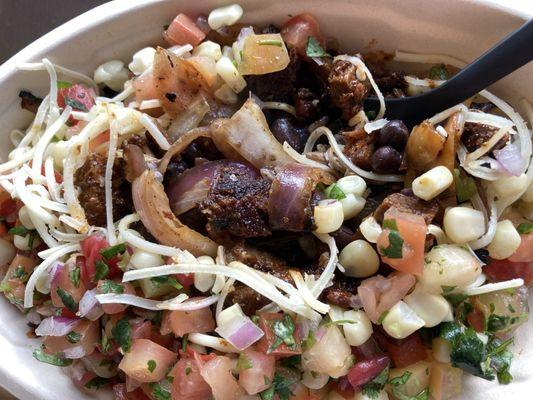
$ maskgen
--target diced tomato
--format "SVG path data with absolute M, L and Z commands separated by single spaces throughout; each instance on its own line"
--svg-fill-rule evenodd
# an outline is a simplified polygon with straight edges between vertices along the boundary
M 104 261 L 100 251 L 109 247 L 109 244 L 103 235 L 96 234 L 86 238 L 80 243 L 82 252 L 85 258 L 82 270 L 82 278 L 86 285 L 92 287 L 89 283 L 94 282 L 94 278 L 96 271 L 96 261 Z M 114 257 L 105 261 L 109 268 L 108 278 L 115 278 L 121 275 L 122 271 L 118 267 L 118 257 Z
M 127 374 L 131 378 L 143 383 L 159 381 L 164 378 L 168 368 L 172 366 L 178 356 L 171 351 L 147 339 L 133 339 L 130 351 L 126 353 L 119 364 L 119 368 Z
M 218 400 L 239 400 L 245 395 L 244 391 L 238 384 L 232 373 L 233 364 L 230 358 L 223 356 L 217 356 L 200 367 L 200 373 L 203 378 L 211 388 L 214 398 Z
M 45 351 L 49 354 L 56 354 L 60 352 L 65 352 L 68 358 L 78 359 L 90 354 L 95 350 L 99 337 L 99 321 L 94 322 L 81 320 L 72 330 L 80 335 L 80 339 L 76 343 L 72 343 L 64 336 L 48 336 L 44 338 Z
M 365 343 L 360 346 L 352 347 L 352 352 L 357 360 L 366 360 L 374 358 L 379 355 L 383 355 L 383 351 L 379 347 L 374 337 L 372 335 Z
M 394 339 L 387 335 L 382 331 L 376 331 L 374 335 L 378 342 L 380 347 L 390 356 L 393 366 L 399 368 L 405 367 L 427 358 L 427 351 L 418 332 L 412 334 L 406 338 L 402 339 Z
M 508 259 L 513 262 L 533 262 L 533 233 L 524 234 L 520 235 L 521 237 L 521 243 L 519 247 L 511 257 Z
M 349 369 L 347 376 L 348 380 L 352 386 L 356 390 L 360 388 L 365 384 L 369 382 L 373 379 L 378 375 L 390 364 L 390 359 L 386 356 L 379 356 L 368 360 L 357 362 L 354 366 Z
M 25 256 L 17 254 L 12 260 L 1 282 L 4 294 L 8 300 L 15 304 L 19 304 L 24 301 L 25 283 L 33 271 L 38 262 L 35 259 Z
M 334 393 L 335 392 L 343 398 L 346 399 L 354 399 L 354 395 L 355 391 L 349 382 L 347 376 L 344 376 L 335 381 L 330 380 L 328 385 Z M 332 397 L 335 398 L 337 397 Z
M 57 99 L 59 107 L 63 108 L 67 105 L 71 106 L 73 110 L 87 112 L 94 106 L 95 102 L 94 100 L 95 96 L 93 89 L 87 87 L 81 84 L 75 84 L 67 88 L 63 88 L 58 91 L 58 99 Z
M 156 99 L 158 98 L 158 93 L 155 86 L 154 81 L 153 74 L 149 73 L 151 74 L 142 75 L 138 77 L 133 80 L 133 87 L 135 90 L 135 98 L 138 104 L 145 100 Z
M 151 339 L 152 329 L 152 325 L 150 321 L 140 319 L 130 320 L 131 328 L 131 339 L 141 339 L 139 338 L 147 339 Z
M 185 288 L 188 288 L 192 286 L 194 282 L 194 274 L 192 273 L 188 274 L 179 274 L 175 275 L 175 277 L 180 284 Z
M 246 391 L 250 395 L 256 394 L 268 388 L 273 380 L 275 369 L 275 363 L 276 361 L 274 356 L 269 355 L 249 349 L 247 349 L 240 356 L 246 364 L 239 374 L 239 383 Z
M 194 359 L 186 358 L 181 358 L 176 364 L 170 373 L 170 375 L 174 378 L 172 383 L 171 392 L 173 399 L 192 400 L 203 400 L 211 397 L 211 389 L 200 373 L 200 367 Z
M 425 242 L 427 227 L 422 216 L 402 212 L 393 207 L 385 212 L 384 221 L 384 227 L 383 231 L 378 238 L 377 244 L 383 262 L 400 271 L 417 275 L 421 275 L 424 267 L 424 256 Z M 389 225 L 393 225 L 397 229 L 392 229 Z M 402 256 L 398 256 L 398 251 Z
M 77 310 L 73 309 L 69 309 L 70 304 L 65 304 L 60 295 L 69 296 L 75 303 L 76 307 L 86 291 L 86 288 L 84 283 L 80 276 L 81 274 L 81 270 L 74 262 L 70 261 L 63 265 L 58 265 L 51 283 L 51 287 L 50 294 L 52 302 L 56 307 L 66 307 L 69 311 L 74 312 Z
M 102 304 L 101 306 L 104 313 L 109 314 L 118 314 L 123 312 L 128 306 L 124 304 L 116 304 L 110 303 L 112 304 Z M 122 294 L 128 294 L 135 295 L 135 288 L 128 282 L 123 282 L 120 280 L 115 280 L 114 283 L 123 287 Z M 100 294 L 106 293 L 103 290 L 106 280 L 99 280 L 97 286 L 97 293 Z
M 288 357 L 294 355 L 302 354 L 301 341 L 297 326 L 293 335 L 295 342 L 294 348 L 289 348 L 284 342 L 274 347 L 274 344 L 278 339 L 275 334 L 273 328 L 274 321 L 283 321 L 285 317 L 285 314 L 279 313 L 261 313 L 259 316 L 259 326 L 265 334 L 259 341 L 257 344 L 257 349 L 266 354 L 271 354 L 278 357 Z
M 486 322 L 485 317 L 482 311 L 476 308 L 475 307 L 472 311 L 467 314 L 466 318 L 468 323 L 475 331 L 480 332 L 484 332 L 486 327 Z
M 292 395 L 288 398 L 291 400 L 309 400 L 310 398 L 309 389 L 300 382 L 296 382 L 298 383 L 293 384 L 290 388 Z
M 181 45 L 190 44 L 194 47 L 198 45 L 205 37 L 205 33 L 186 15 L 180 12 L 173 20 L 165 32 L 165 37 L 173 44 Z
M 109 142 L 110 138 L 110 132 L 108 129 L 94 138 L 89 142 L 89 152 L 97 152 L 100 146 L 104 144 L 105 143 Z
M 0 203 L 0 216 L 6 219 L 7 221 L 12 223 L 16 221 L 17 205 L 17 204 L 16 200 L 15 200 L 11 198 L 5 200 Z
M 176 336 L 180 337 L 188 333 L 206 333 L 214 330 L 216 326 L 212 313 L 209 307 L 208 307 L 192 311 L 171 311 L 169 318 L 171 330 Z
M 0 237 L 3 237 L 7 235 L 8 234 L 8 230 L 5 224 L 6 223 L 0 222 Z
M 307 44 L 309 37 L 314 37 L 323 47 L 325 44 L 325 39 L 320 32 L 319 24 L 313 16 L 307 13 L 303 13 L 292 18 L 283 25 L 281 32 L 283 39 L 289 48 L 295 48 L 300 56 L 307 57 L 306 50 Z
M 489 264 L 483 267 L 483 272 L 493 281 L 498 282 L 512 279 L 521 278 L 524 280 L 526 286 L 530 286 L 533 281 L 533 262 L 512 262 L 509 260 L 492 260 Z
M 138 388 L 133 391 L 129 392 L 126 389 L 126 384 L 120 383 L 122 384 L 117 384 L 113 386 L 113 400 L 152 400 L 141 390 L 143 389 Z
M 173 342 L 173 338 L 171 334 L 164 335 L 160 334 L 156 327 L 152 326 L 152 330 L 150 336 L 150 340 L 151 340 L 160 345 L 164 347 L 169 348 L 172 342 Z

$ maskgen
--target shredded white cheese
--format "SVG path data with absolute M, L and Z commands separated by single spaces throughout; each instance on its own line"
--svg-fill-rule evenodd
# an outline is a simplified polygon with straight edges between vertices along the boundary
M 470 296 L 474 296 L 483 294 L 502 290 L 518 288 L 524 285 L 524 280 L 520 278 L 514 279 L 506 281 L 495 283 L 491 283 L 476 287 L 472 287 L 464 289 L 464 294 Z

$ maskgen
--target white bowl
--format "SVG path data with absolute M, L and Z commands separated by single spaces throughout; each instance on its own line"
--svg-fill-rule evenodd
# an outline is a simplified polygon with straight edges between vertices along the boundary
M 318 18 L 322 30 L 328 35 L 339 39 L 341 46 L 347 49 L 376 49 L 448 54 L 470 61 L 521 24 L 532 14 L 531 2 L 523 1 L 524 8 L 520 11 L 491 1 L 455 0 L 442 1 L 398 0 L 373 0 L 369 2 L 344 0 L 273 0 L 267 1 L 241 0 L 247 22 L 281 22 L 300 12 L 310 12 Z M 81 15 L 37 40 L 0 67 L 0 114 L 4 145 L 0 150 L 0 156 L 5 156 L 9 148 L 8 132 L 12 129 L 26 127 L 32 115 L 20 109 L 18 95 L 19 89 L 28 89 L 39 95 L 47 93 L 48 79 L 44 72 L 23 72 L 15 70 L 17 62 L 35 62 L 46 56 L 56 63 L 90 74 L 103 61 L 119 58 L 128 61 L 134 51 L 144 46 L 160 42 L 163 27 L 179 12 L 195 15 L 230 1 L 202 0 L 116 0 Z M 0 384 L 22 400 L 93 399 L 78 391 L 59 368 L 40 363 L 32 358 L 32 349 L 39 346 L 39 341 L 26 338 L 27 327 L 24 317 L 1 296 L 0 309 L 2 320 L 0 327 Z M 469 377 L 465 382 L 465 389 L 460 398 L 473 400 L 480 399 L 519 399 L 532 398 L 527 389 L 533 388 L 533 341 L 527 334 L 533 331 L 532 321 L 519 329 L 514 350 L 516 357 L 512 369 L 515 380 L 510 386 L 503 386 Z M 530 96 L 533 88 L 533 69 L 530 64 L 495 85 L 494 91 L 516 106 L 518 98 Z M 105 393 L 100 398 L 109 398 Z

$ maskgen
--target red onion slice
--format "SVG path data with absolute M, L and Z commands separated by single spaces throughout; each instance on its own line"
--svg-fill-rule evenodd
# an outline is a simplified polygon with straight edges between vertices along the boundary
M 41 336 L 64 336 L 73 330 L 73 328 L 81 321 L 78 319 L 63 317 L 53 316 L 44 319 L 36 329 L 35 331 L 36 335 Z
M 269 200 L 268 210 L 269 216 L 269 223 L 272 229 L 276 229 L 292 231 L 302 231 L 311 229 L 312 213 L 311 198 L 317 184 L 320 182 L 327 184 L 333 183 L 334 179 L 331 175 L 317 168 L 313 168 L 294 163 L 285 166 L 277 174 L 272 184 Z
M 100 318 L 104 313 L 97 300 L 95 296 L 96 294 L 96 288 L 85 292 L 79 303 L 79 309 L 77 315 L 81 317 L 85 317 L 90 320 L 94 321 Z
M 228 324 L 219 326 L 215 330 L 217 333 L 229 342 L 236 348 L 241 351 L 247 348 L 259 340 L 265 333 L 247 317 L 246 317 L 237 321 L 232 321 Z
M 500 150 L 494 150 L 493 152 L 496 159 L 507 172 L 514 176 L 519 176 L 524 170 L 524 160 L 521 155 L 520 150 L 515 144 L 509 144 Z

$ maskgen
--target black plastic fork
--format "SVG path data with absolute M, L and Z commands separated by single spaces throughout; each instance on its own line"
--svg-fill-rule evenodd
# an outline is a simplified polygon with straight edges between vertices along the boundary
M 411 126 L 437 113 L 462 102 L 524 65 L 533 60 L 533 18 L 528 21 L 497 44 L 440 86 L 420 95 L 400 98 L 385 98 L 386 108 L 385 117 L 389 119 L 400 119 Z M 379 101 L 375 96 L 365 99 L 365 110 L 379 110 Z

